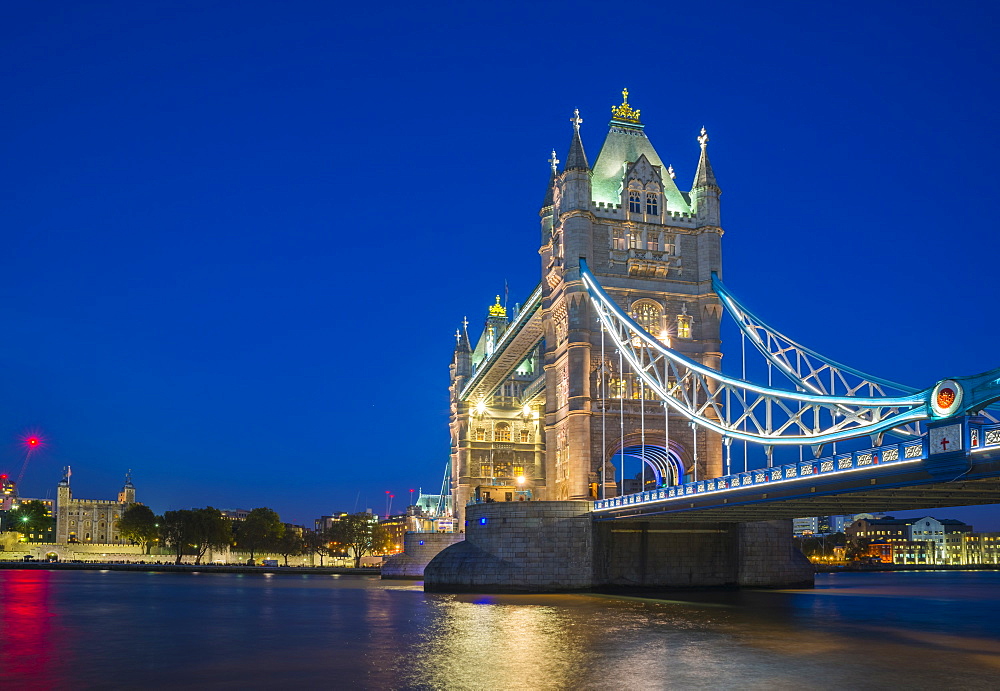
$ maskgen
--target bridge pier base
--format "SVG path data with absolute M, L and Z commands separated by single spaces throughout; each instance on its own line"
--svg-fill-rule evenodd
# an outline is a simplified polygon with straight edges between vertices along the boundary
M 439 592 L 551 592 L 635 590 L 702 587 L 812 587 L 815 570 L 805 557 L 794 547 L 790 520 L 744 523 L 689 523 L 624 519 L 593 523 L 590 501 L 539 501 L 480 504 L 467 507 L 466 539 L 441 551 L 424 569 L 424 590 Z
M 381 568 L 381 579 L 409 579 L 418 580 L 423 578 L 425 568 L 430 561 L 446 548 L 456 543 L 463 541 L 465 537 L 463 533 L 430 533 L 408 532 L 404 534 L 404 552 L 388 558 Z

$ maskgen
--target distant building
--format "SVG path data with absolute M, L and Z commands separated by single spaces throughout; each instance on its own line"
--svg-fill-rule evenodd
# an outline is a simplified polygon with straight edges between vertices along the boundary
M 391 547 L 389 553 L 397 553 L 403 551 L 403 546 L 404 536 L 408 529 L 409 517 L 407 513 L 394 516 L 389 516 L 379 522 L 386 534 Z
M 16 502 L 17 498 L 16 486 L 13 480 L 10 480 L 6 474 L 0 475 L 0 510 L 5 511 L 10 510 Z
M 866 513 L 850 515 L 836 515 L 798 518 L 793 519 L 793 534 L 798 537 L 809 535 L 822 535 L 846 532 L 846 528 L 855 520 L 879 518 L 885 515 L 881 513 L 872 514 Z
M 1000 533 L 996 532 L 976 533 L 972 532 L 963 535 L 963 564 L 972 565 L 995 565 L 1000 564 Z
M 220 509 L 220 512 L 225 519 L 232 521 L 242 521 L 246 519 L 250 512 L 249 510 L 243 509 Z
M 56 535 L 55 540 L 56 544 L 76 543 L 125 544 L 118 531 L 118 522 L 128 505 L 135 503 L 135 489 L 131 480 L 131 472 L 127 473 L 125 482 L 116 500 L 90 500 L 73 498 L 70 485 L 71 469 L 67 466 L 57 489 L 56 512 Z
M 942 519 L 926 516 L 921 518 L 901 519 L 890 517 L 878 519 L 863 518 L 853 522 L 845 531 L 850 540 L 856 542 L 860 539 L 890 543 L 893 547 L 893 564 L 965 564 L 965 553 L 968 549 L 965 538 L 973 530 L 972 526 L 953 519 Z

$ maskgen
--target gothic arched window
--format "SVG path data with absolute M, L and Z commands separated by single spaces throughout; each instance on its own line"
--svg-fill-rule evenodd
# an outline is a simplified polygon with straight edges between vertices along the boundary
M 647 192 L 646 197 L 646 214 L 649 216 L 658 216 L 659 214 L 658 195 L 654 192 Z
M 511 442 L 511 428 L 509 423 L 504 422 L 496 423 L 494 435 L 494 440 L 498 442 Z
M 661 317 L 662 311 L 658 304 L 651 301 L 642 301 L 637 303 L 633 307 L 633 314 L 635 319 L 646 331 L 655 335 L 661 330 Z
M 630 213 L 642 214 L 640 192 L 637 190 L 629 190 L 629 209 Z

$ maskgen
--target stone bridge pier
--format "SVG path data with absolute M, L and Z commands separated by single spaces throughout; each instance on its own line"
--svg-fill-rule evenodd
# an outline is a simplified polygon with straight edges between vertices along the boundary
M 682 523 L 643 519 L 594 522 L 589 501 L 536 501 L 470 505 L 466 512 L 466 539 L 441 551 L 424 569 L 424 590 L 440 592 L 526 592 L 617 591 L 702 587 L 813 587 L 814 568 L 793 544 L 790 520 L 743 523 Z

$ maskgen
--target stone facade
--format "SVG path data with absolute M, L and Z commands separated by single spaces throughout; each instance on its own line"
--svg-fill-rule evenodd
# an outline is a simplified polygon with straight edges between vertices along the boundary
M 466 540 L 443 551 L 424 568 L 425 590 L 447 592 L 560 592 L 590 590 L 616 591 L 702 587 L 812 587 L 815 569 L 794 545 L 788 520 L 741 523 L 675 523 L 653 520 L 619 520 L 592 522 L 591 501 L 558 501 L 548 502 L 479 504 L 468 507 Z
M 407 532 L 404 538 L 404 552 L 390 557 L 383 563 L 380 576 L 384 579 L 420 579 L 424 577 L 424 571 L 427 564 L 443 550 L 458 542 L 463 541 L 465 537 L 464 533 L 429 533 Z
M 125 544 L 118 532 L 118 522 L 127 506 L 135 502 L 135 490 L 129 474 L 116 500 L 90 500 L 73 498 L 70 483 L 71 472 L 67 466 L 63 478 L 58 485 L 56 507 L 56 544 L 66 544 L 72 542 L 112 545 Z
M 451 592 L 554 592 L 590 589 L 592 582 L 591 572 L 590 501 L 571 501 L 551 502 L 533 501 L 529 502 L 501 502 L 468 506 L 466 516 L 466 539 L 444 550 L 433 559 L 424 570 L 425 590 Z
M 614 109 L 609 131 L 593 168 L 587 161 L 580 135 L 580 119 L 575 116 L 570 150 L 561 172 L 553 155 L 551 180 L 541 211 L 541 287 L 538 327 L 542 342 L 531 350 L 513 350 L 523 361 L 505 381 L 479 391 L 479 400 L 463 400 L 459 394 L 503 338 L 512 323 L 500 301 L 489 311 L 482 334 L 474 348 L 465 329 L 460 330 L 451 372 L 452 483 L 458 513 L 479 487 L 511 482 L 515 466 L 524 472 L 521 490 L 540 500 L 584 500 L 617 495 L 620 472 L 610 462 L 620 450 L 657 447 L 666 460 L 660 481 L 672 485 L 691 477 L 711 478 L 722 474 L 721 437 L 701 429 L 693 431 L 680 416 L 664 420 L 664 406 L 644 394 L 637 378 L 613 356 L 614 348 L 601 349 L 601 332 L 580 275 L 580 260 L 584 258 L 607 292 L 646 329 L 678 351 L 715 370 L 721 363 L 721 303 L 712 289 L 712 272 L 722 276 L 719 189 L 707 155 L 707 135 L 700 136 L 701 154 L 690 192 L 678 189 L 672 168 L 664 165 L 627 100 Z M 614 432 L 601 434 L 613 418 Z

